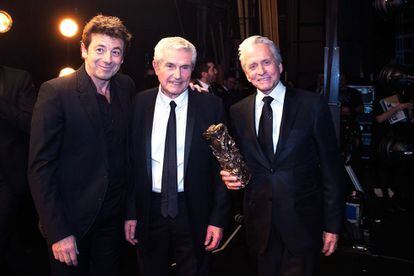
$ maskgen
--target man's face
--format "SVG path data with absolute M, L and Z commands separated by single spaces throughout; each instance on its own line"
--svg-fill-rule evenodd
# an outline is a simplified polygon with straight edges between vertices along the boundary
M 94 82 L 107 81 L 118 72 L 123 61 L 124 43 L 121 39 L 112 37 L 102 34 L 91 34 L 91 41 L 87 49 L 85 45 L 82 42 L 81 48 L 82 56 L 85 61 L 85 67 L 88 74 Z
M 208 68 L 207 72 L 205 74 L 205 78 L 208 84 L 214 83 L 216 81 L 216 77 L 218 73 L 218 71 L 213 62 L 208 62 L 207 64 Z
M 225 86 L 230 90 L 236 89 L 235 88 L 237 84 L 237 82 L 236 78 L 232 77 L 228 77 L 224 82 Z
M 157 62 L 153 60 L 153 66 L 156 74 L 160 83 L 161 87 L 163 93 L 172 99 L 177 97 L 186 90 L 189 84 L 193 67 L 191 62 L 192 56 L 191 52 L 183 49 L 178 50 L 168 50 L 164 53 L 164 57 L 162 61 Z
M 245 73 L 248 80 L 258 89 L 265 94 L 269 94 L 272 90 L 278 83 L 280 79 L 280 75 L 283 70 L 282 64 L 278 64 L 275 58 L 272 54 L 268 46 L 264 44 L 256 44 L 247 50 L 245 57 L 245 63 L 243 69 Z

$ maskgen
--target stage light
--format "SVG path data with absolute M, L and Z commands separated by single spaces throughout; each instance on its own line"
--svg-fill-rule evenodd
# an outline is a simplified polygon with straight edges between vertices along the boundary
M 59 26 L 59 29 L 62 35 L 66 37 L 72 37 L 77 34 L 78 30 L 78 24 L 73 19 L 67 18 L 63 20 L 62 20 Z
M 66 67 L 62 69 L 59 74 L 59 77 L 65 76 L 73 73 L 74 72 L 76 71 L 74 69 L 69 67 Z
M 6 11 L 0 10 L 0 33 L 5 33 L 11 29 L 12 25 L 13 22 L 11 17 Z

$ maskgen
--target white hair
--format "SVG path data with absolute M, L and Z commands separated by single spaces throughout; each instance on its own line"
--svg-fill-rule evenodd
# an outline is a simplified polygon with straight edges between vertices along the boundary
M 255 35 L 247 38 L 240 44 L 238 49 L 239 53 L 239 59 L 243 68 L 245 65 L 245 56 L 247 51 L 254 45 L 260 44 L 264 44 L 268 46 L 272 54 L 276 60 L 278 64 L 282 64 L 282 58 L 280 53 L 280 49 L 275 45 L 275 43 L 266 37 L 261 36 L 257 35 Z
M 181 37 L 168 37 L 160 40 L 157 44 L 154 49 L 154 58 L 153 56 L 154 61 L 158 63 L 159 62 L 163 60 L 166 51 L 169 50 L 184 50 L 190 52 L 192 56 L 191 61 L 192 66 L 194 67 L 196 61 L 197 55 L 196 49 L 194 45 L 192 43 L 185 39 Z

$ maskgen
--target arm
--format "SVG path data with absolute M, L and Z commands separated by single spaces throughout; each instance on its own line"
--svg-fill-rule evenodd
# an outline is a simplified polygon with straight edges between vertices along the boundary
M 324 250 L 325 254 L 332 254 L 332 249 L 336 247 L 337 237 L 342 225 L 345 202 L 344 183 L 343 179 L 344 177 L 342 161 L 339 151 L 331 115 L 330 111 L 326 102 L 321 99 L 316 111 L 316 117 L 313 131 L 320 161 L 321 179 L 323 187 L 324 220 Z
M 229 199 L 226 187 L 222 184 L 219 173 L 220 167 L 217 161 L 211 153 L 211 159 L 213 163 L 214 173 L 214 188 L 213 190 L 214 194 L 213 198 L 214 202 L 212 210 L 210 216 L 209 225 L 207 228 L 207 230 L 205 242 L 206 250 L 211 251 L 218 247 L 220 242 L 223 235 L 223 227 L 225 227 L 228 222 L 228 216 L 230 208 Z M 221 100 L 219 106 L 217 113 L 218 114 L 216 123 L 225 122 L 224 108 Z
M 0 96 L 0 119 L 5 121 L 10 125 L 24 132 L 29 133 L 30 129 L 30 124 L 32 113 L 33 107 L 36 100 L 36 95 L 34 87 L 29 73 L 25 72 L 17 80 L 13 80 L 13 85 L 7 85 L 8 89 L 13 86 L 17 94 L 16 100 L 15 102 L 11 102 Z M 5 91 L 5 93 L 10 93 L 9 91 Z M 10 80 L 5 80 L 6 82 Z
M 65 121 L 60 100 L 58 91 L 49 84 L 45 82 L 40 89 L 39 96 L 33 114 L 29 154 L 28 175 L 29 184 L 37 211 L 49 243 L 52 244 L 65 238 L 72 234 L 64 218 L 62 203 L 58 189 L 58 167 Z
M 389 119 L 391 117 L 396 113 L 405 109 L 410 110 L 414 109 L 414 105 L 411 103 L 398 103 L 398 104 L 387 111 L 375 117 L 376 121 L 381 124 L 382 123 Z

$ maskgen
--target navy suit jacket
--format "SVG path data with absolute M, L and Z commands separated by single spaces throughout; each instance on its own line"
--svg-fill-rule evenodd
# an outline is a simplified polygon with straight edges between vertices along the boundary
M 322 230 L 333 233 L 339 233 L 342 222 L 344 205 L 343 186 L 343 167 L 336 139 L 330 112 L 327 103 L 318 95 L 309 92 L 287 88 L 284 103 L 279 139 L 273 163 L 269 163 L 259 145 L 255 129 L 255 93 L 232 106 L 230 113 L 232 129 L 239 147 L 252 174 L 252 179 L 245 189 L 244 206 L 247 240 L 249 246 L 254 253 L 263 252 L 266 248 L 272 223 L 280 232 L 282 238 L 289 250 L 294 253 L 308 252 L 322 246 Z

